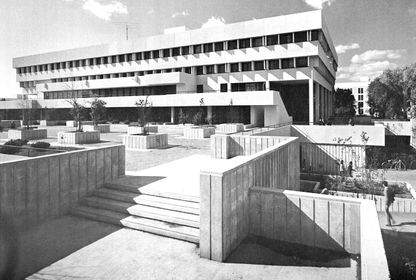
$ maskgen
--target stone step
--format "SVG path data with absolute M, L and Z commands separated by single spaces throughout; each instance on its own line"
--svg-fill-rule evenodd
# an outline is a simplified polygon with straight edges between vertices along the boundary
M 145 194 L 141 194 L 123 191 L 107 188 L 101 188 L 94 191 L 93 195 L 98 197 L 120 201 L 128 203 L 133 203 L 143 205 L 151 206 L 159 208 L 188 213 L 195 214 L 199 214 L 199 203 L 181 200 L 174 199 L 165 197 L 155 196 Z
M 134 193 L 144 194 L 161 197 L 169 198 L 173 199 L 186 201 L 195 202 L 199 203 L 199 197 L 195 196 L 192 196 L 179 193 L 163 191 L 158 190 L 154 188 L 137 186 L 128 185 L 113 183 L 106 183 L 103 187 L 122 191 Z
M 183 225 L 192 227 L 199 228 L 199 215 L 192 214 L 169 210 L 167 209 L 157 208 L 150 206 L 134 204 L 98 197 L 93 196 L 85 198 L 82 202 L 82 205 L 109 210 L 121 213 L 124 213 L 136 216 L 172 223 L 179 225 Z
M 192 227 L 185 226 L 139 217 L 130 216 L 127 214 L 123 214 L 118 212 L 86 206 L 79 206 L 70 210 L 72 214 L 100 221 L 118 225 L 151 233 L 199 244 L 199 229 Z

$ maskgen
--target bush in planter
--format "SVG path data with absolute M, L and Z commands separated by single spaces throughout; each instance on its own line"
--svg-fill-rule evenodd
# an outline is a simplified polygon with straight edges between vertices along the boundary
M 28 142 L 28 140 L 16 139 L 12 139 L 8 141 L 4 144 L 5 145 L 0 147 L 0 153 L 7 154 L 14 154 L 18 152 L 19 152 L 20 149 L 18 147 L 26 145 Z
M 145 127 L 146 126 L 148 122 L 148 118 L 150 114 L 152 104 L 148 101 L 148 97 L 147 95 L 145 99 L 139 99 L 135 104 L 138 110 L 138 126 L 143 127 Z M 147 134 L 146 130 L 144 128 L 143 133 L 146 134 Z
M 77 125 L 77 129 L 76 130 L 77 132 L 81 132 L 82 130 L 82 121 L 85 117 L 87 110 L 85 107 L 85 106 L 78 102 L 79 101 L 76 98 L 66 101 L 71 104 L 72 108 L 70 109 L 70 113 L 74 120 Z
M 48 149 L 50 147 L 50 143 L 41 141 L 33 143 L 32 142 L 31 147 L 35 148 L 46 149 Z
M 106 106 L 105 108 L 106 102 L 101 100 L 97 98 L 96 98 L 90 103 L 91 105 L 91 110 L 90 115 L 93 122 L 94 126 L 97 126 L 104 117 L 105 117 L 106 113 Z
M 202 109 L 198 111 L 193 117 L 193 124 L 199 126 L 203 124 L 203 113 Z

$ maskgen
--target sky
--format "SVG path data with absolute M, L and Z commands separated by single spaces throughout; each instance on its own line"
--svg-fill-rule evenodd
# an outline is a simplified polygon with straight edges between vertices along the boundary
M 339 57 L 339 65 L 337 75 L 337 82 L 359 81 L 368 81 L 380 74 L 384 69 L 399 67 L 416 62 L 416 0 L 0 0 L 0 97 L 15 97 L 20 91 L 15 76 L 15 71 L 12 67 L 12 58 L 27 55 L 125 40 L 126 36 L 125 26 L 127 22 L 129 29 L 129 39 L 152 35 L 161 34 L 165 28 L 185 25 L 191 29 L 196 29 L 201 27 L 282 15 L 319 9 L 323 10 L 324 16 Z

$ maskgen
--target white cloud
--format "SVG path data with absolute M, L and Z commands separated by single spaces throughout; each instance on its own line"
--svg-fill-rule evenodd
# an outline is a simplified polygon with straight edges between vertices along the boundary
M 128 14 L 128 11 L 126 6 L 122 3 L 118 1 L 112 1 L 112 2 L 108 4 L 104 4 L 96 0 L 84 0 L 83 9 L 84 9 L 90 12 L 97 17 L 109 21 L 114 14 Z
M 316 9 L 322 9 L 324 5 L 324 4 L 330 6 L 336 0 L 303 0 L 306 4 Z
M 173 13 L 171 17 L 174 18 L 178 17 L 179 16 L 188 16 L 190 14 L 189 10 L 185 10 L 180 12 L 175 12 L 174 15 Z
M 155 10 L 152 8 L 146 12 L 147 15 L 151 15 L 154 14 Z
M 349 50 L 357 49 L 361 47 L 360 46 L 358 43 L 351 43 L 353 44 L 345 45 L 340 45 L 336 46 L 336 52 L 339 54 L 345 53 Z
M 364 63 L 372 61 L 376 61 L 388 59 L 400 59 L 405 52 L 407 51 L 403 49 L 399 49 L 397 50 L 369 50 L 361 54 L 354 55 L 351 60 L 352 63 Z
M 208 19 L 205 23 L 202 24 L 201 28 L 207 28 L 212 27 L 225 25 L 226 22 L 224 18 L 222 17 L 218 17 L 212 16 L 212 17 Z

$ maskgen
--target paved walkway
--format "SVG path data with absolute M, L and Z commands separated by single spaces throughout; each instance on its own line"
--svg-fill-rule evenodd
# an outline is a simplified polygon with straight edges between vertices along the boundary
M 265 279 L 335 279 L 339 280 L 346 279 L 356 279 L 356 267 L 332 268 L 257 265 L 243 264 L 221 263 L 199 258 L 199 249 L 194 244 L 128 229 L 121 229 L 105 237 L 32 275 L 28 279 L 138 279 L 144 279 L 148 280 L 155 279 L 202 279 Z

